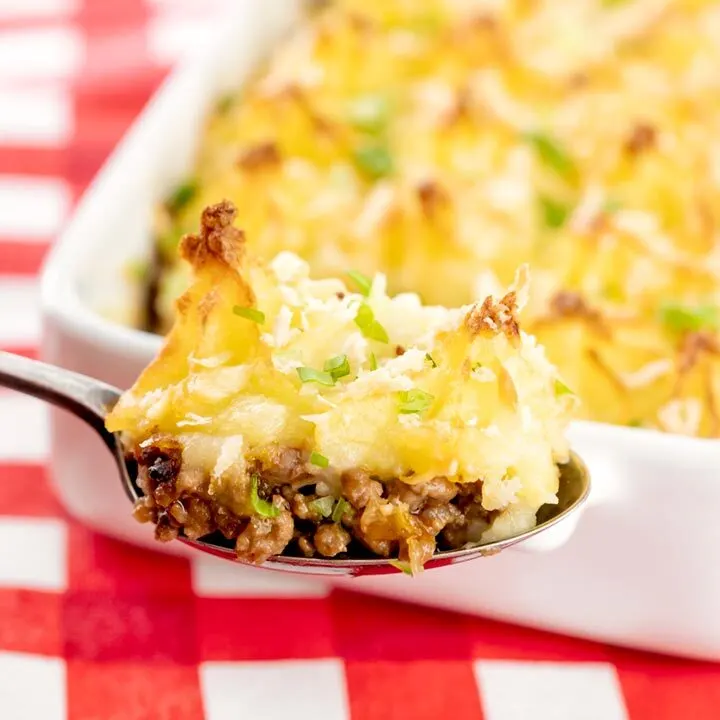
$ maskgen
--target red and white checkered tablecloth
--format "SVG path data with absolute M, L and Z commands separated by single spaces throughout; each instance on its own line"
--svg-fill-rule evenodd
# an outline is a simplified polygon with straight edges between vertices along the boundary
M 66 516 L 54 498 L 45 476 L 47 449 L 44 408 L 35 401 L 0 390 L 0 719 L 5 720 L 283 720 L 438 720 L 715 720 L 720 717 L 720 666 L 653 656 L 328 589 L 311 581 L 240 568 L 234 573 L 206 558 L 192 562 L 148 553 L 92 533 Z M 39 335 L 36 276 L 45 252 L 82 191 L 179 52 L 206 26 L 203 21 L 223 0 L 0 0 L 0 348 L 33 355 Z

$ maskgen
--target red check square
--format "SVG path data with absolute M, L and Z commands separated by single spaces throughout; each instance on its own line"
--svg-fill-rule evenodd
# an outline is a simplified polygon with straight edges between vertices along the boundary
M 0 593 L 0 651 L 11 651 L 53 656 L 61 655 L 63 647 L 62 632 L 62 620 L 63 598 L 60 594 L 48 592 L 1 588 Z
M 69 530 L 69 586 L 74 591 L 137 596 L 149 595 L 182 597 L 191 595 L 190 563 L 185 559 L 152 552 L 98 534 L 73 523 Z
M 89 662 L 71 661 L 67 663 L 67 717 L 73 720 L 203 720 L 204 716 L 197 668 L 158 663 L 150 666 L 142 663 L 115 663 L 97 664 Z
M 70 591 L 64 598 L 63 616 L 64 658 L 71 659 L 104 662 L 146 661 L 152 663 L 162 662 L 189 665 L 198 662 L 193 598 L 189 597 L 129 596 L 125 595 Z
M 268 660 L 298 658 L 323 658 L 335 655 L 330 607 L 327 599 L 207 598 L 196 598 L 199 653 L 202 661 L 243 660 Z
M 459 660 L 469 660 L 471 656 L 471 647 L 463 616 L 342 591 L 332 592 L 331 598 L 336 644 L 339 656 L 347 660 Z M 423 641 L 418 642 L 419 633 Z
M 437 720 L 442 717 L 454 720 L 479 720 L 483 717 L 475 679 L 470 661 L 428 660 L 410 662 L 351 661 L 345 665 L 352 720 Z

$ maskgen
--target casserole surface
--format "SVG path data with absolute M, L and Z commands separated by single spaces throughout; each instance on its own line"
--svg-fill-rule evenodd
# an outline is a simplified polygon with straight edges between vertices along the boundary
M 224 198 L 234 201 L 253 250 L 269 260 L 282 250 L 297 252 L 309 262 L 314 277 L 338 276 L 352 267 L 369 274 L 379 270 L 388 275 L 389 292 L 418 292 L 425 302 L 455 307 L 476 300 L 509 284 L 519 263 L 529 262 L 533 270 L 532 297 L 523 319 L 583 401 L 583 414 L 590 419 L 704 437 L 720 436 L 720 247 L 718 240 L 720 181 L 719 109 L 720 7 L 717 2 L 690 0 L 637 0 L 627 3 L 576 0 L 536 2 L 476 3 L 335 0 L 300 26 L 241 91 L 223 95 L 204 126 L 193 169 L 157 209 L 147 326 L 164 332 L 173 318 L 172 303 L 187 282 L 188 268 L 177 259 L 176 244 L 182 233 L 196 231 L 200 209 Z

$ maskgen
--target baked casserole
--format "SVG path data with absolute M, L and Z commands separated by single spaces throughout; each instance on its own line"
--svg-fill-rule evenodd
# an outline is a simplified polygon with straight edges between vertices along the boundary
M 367 274 L 385 272 L 390 293 L 417 292 L 426 303 L 455 307 L 476 301 L 509 285 L 519 264 L 529 262 L 533 272 L 532 298 L 523 314 L 524 327 L 538 338 L 582 401 L 585 418 L 705 437 L 720 436 L 720 232 L 720 3 L 708 0 L 385 0 L 332 0 L 313 13 L 243 91 L 222 99 L 209 120 L 192 175 L 157 209 L 155 257 L 149 270 L 146 326 L 164 334 L 173 322 L 173 301 L 189 283 L 189 271 L 177 258 L 177 242 L 184 233 L 196 231 L 201 209 L 226 197 L 235 202 L 252 251 L 267 261 L 282 251 L 294 252 L 309 263 L 313 278 L 335 277 L 352 268 Z

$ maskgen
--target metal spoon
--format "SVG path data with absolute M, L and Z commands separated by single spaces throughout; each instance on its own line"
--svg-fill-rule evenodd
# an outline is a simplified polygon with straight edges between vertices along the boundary
M 105 416 L 118 400 L 121 391 L 105 383 L 55 366 L 0 351 L 0 385 L 35 397 L 71 412 L 96 430 L 114 457 L 125 492 L 134 504 L 142 494 L 135 482 L 133 463 L 128 464 L 120 438 L 105 429 Z M 538 523 L 535 528 L 510 538 L 450 551 L 436 553 L 425 565 L 426 569 L 495 554 L 503 549 L 524 541 L 556 525 L 578 509 L 587 500 L 590 489 L 590 478 L 586 467 L 578 455 L 572 454 L 570 462 L 562 466 L 557 504 L 543 506 L 538 513 Z M 277 556 L 263 563 L 263 567 L 289 572 L 299 572 L 307 574 L 365 575 L 399 572 L 392 561 L 384 558 L 360 559 L 307 558 L 287 556 Z M 191 540 L 181 536 L 177 539 L 203 552 L 238 562 L 233 547 L 206 540 Z

